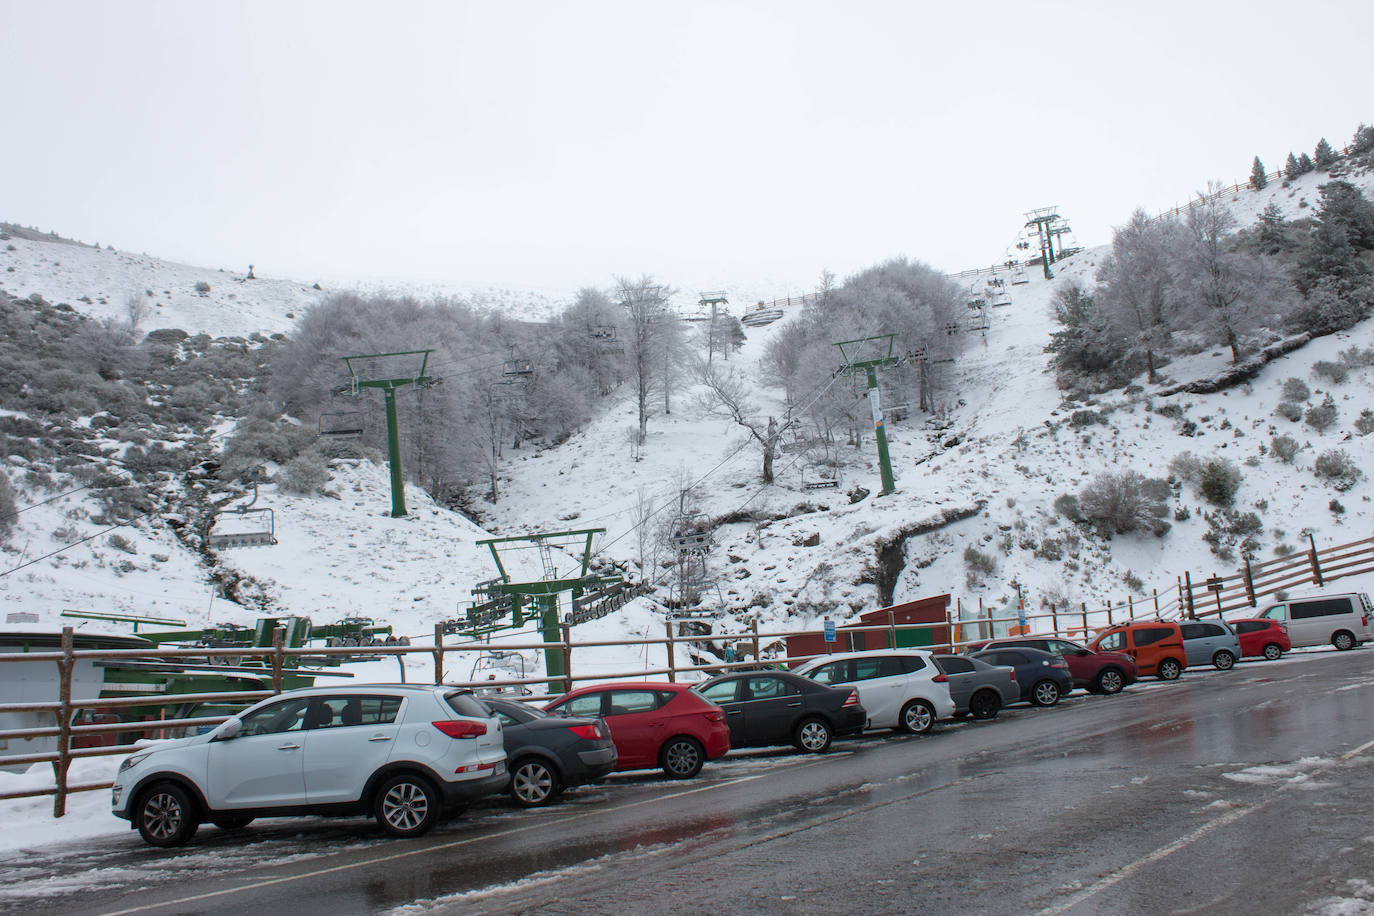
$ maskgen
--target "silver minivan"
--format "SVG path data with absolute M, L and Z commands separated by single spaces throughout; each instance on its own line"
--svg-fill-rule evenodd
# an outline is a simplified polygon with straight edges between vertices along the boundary
M 1218 621 L 1179 621 L 1188 667 L 1210 664 L 1219 670 L 1229 670 L 1242 655 L 1238 637 L 1226 622 Z
M 1367 595 L 1360 593 L 1346 593 L 1293 597 L 1282 603 L 1267 607 L 1258 617 L 1280 621 L 1286 625 L 1294 648 L 1330 644 L 1341 650 L 1350 649 L 1357 645 L 1374 640 L 1374 628 L 1370 627 L 1374 610 Z

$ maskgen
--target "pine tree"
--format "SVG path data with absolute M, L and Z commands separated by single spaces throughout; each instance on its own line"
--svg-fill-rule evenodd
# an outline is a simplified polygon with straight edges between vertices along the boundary
M 1317 145 L 1315 149 L 1313 158 L 1315 167 L 1320 170 L 1325 171 L 1329 170 L 1335 163 L 1337 158 L 1335 153 L 1326 139 L 1322 138 Z
M 1263 190 L 1267 185 L 1266 170 L 1260 158 L 1256 156 L 1253 162 L 1249 183 L 1251 188 L 1255 190 Z
M 1299 166 L 1299 174 L 1305 174 L 1314 171 L 1315 167 L 1312 159 L 1307 153 L 1303 153 L 1299 158 L 1298 162 Z
M 1294 154 L 1290 152 L 1287 157 L 1284 168 L 1284 175 L 1285 179 L 1290 181 L 1295 179 L 1301 174 L 1300 165 Z

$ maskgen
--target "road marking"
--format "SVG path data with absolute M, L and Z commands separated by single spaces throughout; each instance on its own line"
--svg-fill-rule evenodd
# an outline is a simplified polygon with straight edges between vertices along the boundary
M 724 788 L 775 775 L 771 772 L 741 777 L 669 794 L 609 807 L 600 806 L 552 820 L 538 819 L 531 823 L 497 832 L 468 837 L 442 844 L 375 857 L 364 861 L 329 867 L 287 876 L 263 880 L 220 890 L 110 912 L 104 916 L 123 916 L 187 904 L 241 892 L 383 863 L 458 847 L 603 814 L 661 802 L 714 789 Z M 821 759 L 796 765 L 793 769 L 819 765 Z
M 1129 864 L 1056 905 L 1039 910 L 1034 916 L 1058 916 L 1090 898 L 1132 876 L 1143 868 L 1168 856 L 1193 843 L 1211 831 L 1227 825 L 1266 806 L 1288 787 L 1284 786 L 1275 791 L 1269 798 L 1253 806 L 1233 810 L 1201 825 L 1191 832 Z M 1374 738 L 1341 755 L 1340 760 L 1344 762 L 1374 747 Z
M 1251 813 L 1262 806 L 1233 810 L 1197 828 L 1191 832 L 1133 862 L 1109 876 L 1102 879 L 1057 905 L 1040 910 L 1035 916 L 1054 916 L 1066 912 L 1084 901 L 1132 876 L 1141 869 L 1168 856 L 1194 842 L 1213 830 L 1226 825 Z

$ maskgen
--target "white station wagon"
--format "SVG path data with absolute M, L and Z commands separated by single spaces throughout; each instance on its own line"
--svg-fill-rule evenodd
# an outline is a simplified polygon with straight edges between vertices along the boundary
M 931 652 L 914 649 L 890 649 L 834 654 L 814 659 L 795 669 L 795 673 L 831 686 L 852 686 L 858 690 L 860 702 L 869 713 L 868 728 L 894 728 L 914 734 L 929 732 L 936 719 L 951 717 L 956 709 L 948 690 L 948 678 L 935 663 Z

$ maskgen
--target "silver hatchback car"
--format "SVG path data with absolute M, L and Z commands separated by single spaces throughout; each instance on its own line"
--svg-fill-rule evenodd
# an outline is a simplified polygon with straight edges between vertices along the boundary
M 1179 622 L 1188 667 L 1195 667 L 1209 664 L 1220 670 L 1229 670 L 1243 655 L 1238 638 L 1229 625 L 1221 620 Z
M 428 832 L 445 812 L 473 798 L 503 790 L 507 781 L 501 722 L 468 691 L 442 686 L 394 685 L 353 685 L 290 691 L 261 702 L 201 735 L 172 740 L 137 751 L 122 762 L 112 789 L 112 813 L 129 821 L 152 846 L 177 846 L 186 843 L 204 820 L 226 830 L 244 827 L 255 818 L 273 816 L 371 814 L 391 836 L 412 837 Z

